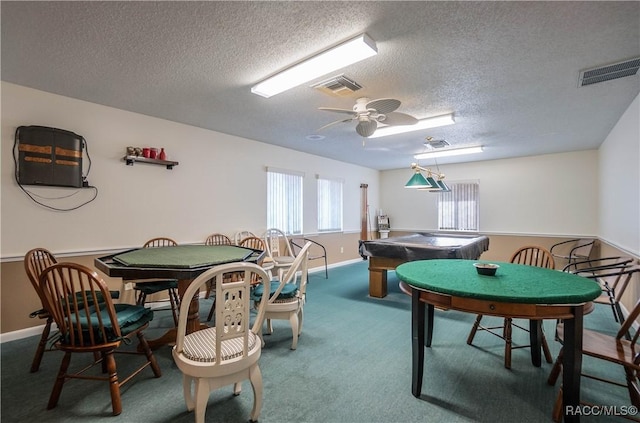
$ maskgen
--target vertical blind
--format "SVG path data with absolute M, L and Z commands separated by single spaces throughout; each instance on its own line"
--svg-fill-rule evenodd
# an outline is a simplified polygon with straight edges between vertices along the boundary
M 447 183 L 452 191 L 439 193 L 439 200 L 438 205 L 439 213 L 438 224 L 439 230 L 468 231 L 479 231 L 479 205 L 478 201 L 479 186 L 479 182 L 466 182 L 464 183 Z
M 267 168 L 267 228 L 277 228 L 283 231 L 287 234 L 301 234 L 303 226 L 303 180 L 304 174 L 299 172 L 283 170 L 271 168 Z
M 317 192 L 318 218 L 317 227 L 318 231 L 342 231 L 343 227 L 343 181 L 339 179 L 334 179 L 324 178 L 318 175 L 317 178 Z

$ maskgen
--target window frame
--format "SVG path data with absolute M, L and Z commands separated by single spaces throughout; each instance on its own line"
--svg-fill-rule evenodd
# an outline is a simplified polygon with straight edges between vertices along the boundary
M 276 228 L 281 230 L 288 235 L 300 235 L 303 233 L 304 201 L 304 173 L 298 171 L 271 167 L 267 167 L 267 196 L 266 203 L 267 209 L 266 218 L 267 228 Z M 272 179 L 277 177 L 280 181 L 282 192 L 274 194 L 276 180 Z M 278 216 L 273 215 L 274 211 L 277 211 Z M 277 204 L 271 203 L 277 200 Z
M 450 189 L 450 192 L 439 192 L 438 203 L 438 230 L 450 232 L 479 232 L 480 228 L 480 185 L 479 180 L 468 180 L 462 181 L 446 182 Z M 473 210 L 466 212 L 467 218 L 461 215 L 464 211 L 464 207 L 469 207 L 463 202 L 473 202 Z M 442 209 L 445 207 L 453 207 L 453 210 L 449 211 L 454 216 L 444 216 L 447 211 Z M 448 218 L 454 220 L 452 225 L 444 225 L 444 220 Z M 446 202 L 451 202 L 454 204 L 443 204 Z
M 320 233 L 343 232 L 344 228 L 344 179 L 316 175 L 316 187 L 317 193 L 316 197 L 317 217 L 317 231 Z M 324 226 L 324 220 L 328 220 L 331 223 L 338 222 L 338 227 L 334 227 L 330 224 L 328 228 Z M 320 185 L 327 182 L 330 186 L 325 189 Z M 328 191 L 329 198 L 325 198 L 323 194 Z M 339 192 L 332 191 L 339 187 Z M 336 200 L 340 205 L 335 206 Z M 338 216 L 333 215 L 337 212 Z M 326 213 L 323 209 L 327 209 Z M 327 218 L 327 212 L 329 215 Z

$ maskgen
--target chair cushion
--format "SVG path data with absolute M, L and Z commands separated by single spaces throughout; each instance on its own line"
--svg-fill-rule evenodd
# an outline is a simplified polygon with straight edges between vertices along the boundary
M 120 332 L 123 337 L 135 332 L 153 319 L 153 311 L 142 306 L 127 304 L 114 304 L 117 322 L 120 327 Z M 112 342 L 118 339 L 115 335 L 113 328 L 104 304 L 100 304 L 100 309 L 92 308 L 88 317 L 89 323 L 87 321 L 87 316 L 83 309 L 79 313 L 83 334 L 86 339 L 89 334 L 89 326 L 96 328 L 98 327 L 98 314 L 100 314 L 105 328 L 107 339 L 101 339 L 101 334 L 96 330 L 96 336 L 100 342 Z M 67 344 L 71 340 L 67 338 L 62 340 Z
M 197 331 L 185 336 L 184 340 L 183 353 L 190 360 L 201 362 L 216 362 L 216 356 L 215 348 L 216 338 L 216 327 L 206 329 Z M 243 337 L 239 337 L 223 341 L 221 346 L 222 354 L 222 361 L 241 356 L 243 353 Z M 253 332 L 249 332 L 248 339 L 248 347 L 251 352 L 260 340 Z
M 178 280 L 165 280 L 163 281 L 159 281 L 142 283 L 138 283 L 134 285 L 134 289 L 142 292 L 148 295 L 154 294 L 160 292 L 171 289 L 178 289 Z
M 76 292 L 75 294 L 76 300 L 79 304 L 83 304 L 85 295 L 87 300 L 88 305 L 93 305 L 94 303 L 93 299 L 93 295 L 91 291 L 85 291 L 85 293 L 81 292 Z M 104 299 L 101 291 L 95 291 L 98 303 L 104 303 Z M 113 299 L 117 299 L 121 296 L 119 291 L 109 291 L 110 297 Z
M 282 290 L 278 296 L 278 299 L 283 299 L 294 298 L 298 291 L 298 286 L 292 283 L 288 283 L 284 285 Z M 260 284 L 256 286 L 253 292 L 253 300 L 260 300 L 264 291 L 264 286 L 261 282 Z M 279 283 L 270 283 L 270 296 L 274 294 L 279 286 Z

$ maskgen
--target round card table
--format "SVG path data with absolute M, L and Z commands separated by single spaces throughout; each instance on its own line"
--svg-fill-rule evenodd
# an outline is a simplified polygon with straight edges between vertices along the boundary
M 564 319 L 563 393 L 564 411 L 579 405 L 580 397 L 580 378 L 582 362 L 582 345 L 583 315 L 594 309 L 591 302 L 601 294 L 601 287 L 594 281 L 568 273 L 542 268 L 510 263 L 494 262 L 500 266 L 495 276 L 480 276 L 473 265 L 475 260 L 436 259 L 409 262 L 399 265 L 396 270 L 401 290 L 412 297 L 412 393 L 416 398 L 421 396 L 424 362 L 424 347 L 431 347 L 434 323 L 434 307 L 501 317 L 530 319 L 532 363 L 539 366 L 541 361 L 540 355 L 541 335 L 540 322 L 544 319 Z M 579 422 L 579 416 L 565 413 L 564 422 Z
M 178 288 L 181 304 L 183 304 L 185 291 L 192 280 L 205 271 L 216 265 L 241 261 L 254 262 L 260 262 L 264 256 L 263 251 L 243 247 L 224 245 L 182 245 L 178 246 L 136 249 L 94 259 L 94 266 L 110 277 L 120 277 L 124 280 L 132 280 L 161 278 L 178 279 Z M 189 302 L 189 311 L 187 323 L 187 334 L 208 327 L 199 321 L 199 296 L 195 295 Z M 176 328 L 172 328 L 159 338 L 149 341 L 149 345 L 153 349 L 176 342 Z

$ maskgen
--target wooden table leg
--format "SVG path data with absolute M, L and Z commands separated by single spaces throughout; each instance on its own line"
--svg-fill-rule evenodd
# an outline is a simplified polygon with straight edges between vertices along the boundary
M 421 394 L 424 364 L 425 332 L 425 303 L 420 300 L 420 292 L 414 289 L 412 293 L 412 381 L 412 393 L 415 397 L 419 398 Z
M 190 299 L 189 306 L 189 311 L 187 319 L 186 332 L 188 334 L 209 327 L 206 325 L 201 323 L 199 317 L 199 292 L 196 292 L 193 298 Z M 177 329 L 175 327 L 168 329 L 168 331 L 158 338 L 148 341 L 149 347 L 153 350 L 165 345 L 171 345 L 175 344 Z M 191 282 L 191 280 L 187 279 L 185 280 L 179 280 L 178 286 L 181 308 L 184 303 L 184 294 L 186 290 Z
M 530 341 L 531 359 L 532 363 L 536 368 L 541 366 L 542 335 L 542 320 L 529 320 L 529 333 Z
M 562 410 L 565 423 L 574 422 L 579 422 L 580 416 L 576 411 L 580 403 L 580 385 L 582 361 L 583 306 L 576 306 L 574 309 L 574 319 L 564 319 L 563 369 L 563 376 L 562 383 L 563 399 Z

